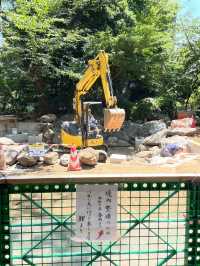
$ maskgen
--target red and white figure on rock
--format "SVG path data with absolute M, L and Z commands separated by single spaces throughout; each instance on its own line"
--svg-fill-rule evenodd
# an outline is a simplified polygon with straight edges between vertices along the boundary
M 72 146 L 70 149 L 70 159 L 68 169 L 70 171 L 77 171 L 81 170 L 80 162 L 78 152 L 75 146 Z

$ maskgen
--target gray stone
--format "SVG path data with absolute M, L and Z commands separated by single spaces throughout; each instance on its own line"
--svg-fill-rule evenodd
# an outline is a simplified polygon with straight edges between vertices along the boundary
M 32 167 L 36 165 L 38 161 L 38 157 L 29 156 L 29 155 L 25 153 L 21 153 L 23 154 L 20 154 L 17 158 L 18 163 L 23 166 L 26 167 Z
M 167 129 L 164 129 L 150 136 L 145 138 L 143 143 L 145 144 L 143 145 L 154 146 L 159 145 L 161 144 L 161 140 L 165 137 L 166 137 L 167 133 Z
M 5 151 L 6 164 L 11 166 L 12 165 L 16 163 L 17 161 L 17 156 L 19 155 L 19 151 L 18 151 L 14 149 L 9 149 Z
M 45 123 L 54 123 L 55 122 L 57 118 L 55 114 L 46 114 L 40 117 L 40 122 Z
M 169 128 L 168 131 L 167 135 L 170 136 L 178 135 L 181 136 L 193 136 L 200 132 L 200 129 L 198 128 Z
M 112 137 L 112 136 L 107 139 L 107 144 L 110 146 L 117 146 L 118 138 L 116 137 Z
M 139 147 L 142 143 L 143 145 L 144 140 L 143 136 L 142 138 L 135 137 L 135 142 L 134 140 L 135 148 L 137 151 Z
M 60 144 L 61 143 L 61 139 L 60 132 L 55 132 L 55 134 L 52 141 L 54 141 L 51 143 L 56 144 Z
M 124 140 L 120 139 L 119 138 L 116 146 L 121 147 L 129 147 L 130 145 L 130 143 Z
M 148 147 L 142 144 L 140 144 L 137 148 L 138 153 L 139 152 L 144 151 L 148 151 Z
M 52 123 L 40 123 L 39 126 L 40 132 L 44 132 L 45 131 L 49 128 L 53 129 L 53 127 L 54 127 Z
M 47 143 L 52 144 L 53 143 L 54 135 L 55 137 L 55 132 L 51 129 L 50 128 L 46 130 L 43 134 L 43 141 Z
M 107 158 L 108 157 L 106 152 L 103 150 L 96 150 L 96 152 L 98 156 L 98 162 L 104 162 L 102 163 L 106 162 Z
M 166 124 L 161 120 L 154 120 L 156 121 L 151 121 L 147 122 L 142 125 L 142 136 L 146 137 L 154 134 L 161 130 L 166 129 Z
M 129 121 L 125 124 L 124 128 L 124 132 L 125 131 L 129 138 L 133 138 L 137 136 L 140 136 L 142 133 L 142 125 L 138 123 L 134 123 L 130 121 Z
M 43 160 L 44 164 L 51 165 L 53 165 L 57 163 L 58 161 L 58 153 L 56 152 L 50 152 L 46 154 L 45 155 L 43 158 Z
M 127 133 L 128 132 L 124 129 L 122 130 L 121 130 L 113 135 L 115 136 L 113 137 L 118 137 L 116 138 L 124 140 L 128 142 L 129 142 L 130 137 L 129 136 Z

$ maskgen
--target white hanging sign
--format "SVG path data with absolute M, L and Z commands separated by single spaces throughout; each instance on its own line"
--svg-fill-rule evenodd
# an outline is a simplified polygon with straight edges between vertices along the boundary
M 81 241 L 88 241 L 99 242 L 109 240 L 116 240 L 117 234 L 117 190 L 117 185 L 77 185 L 76 202 L 76 236 L 74 240 Z

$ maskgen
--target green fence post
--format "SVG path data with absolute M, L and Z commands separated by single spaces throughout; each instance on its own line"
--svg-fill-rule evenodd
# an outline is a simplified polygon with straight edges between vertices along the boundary
M 186 240 L 185 261 L 185 265 L 190 266 L 200 266 L 200 184 L 192 182 L 189 186 L 188 195 L 188 204 L 187 217 L 186 236 Z
M 9 198 L 8 187 L 4 185 L 1 185 L 0 188 L 0 264 L 1 266 L 5 266 L 10 265 L 10 237 L 9 218 Z

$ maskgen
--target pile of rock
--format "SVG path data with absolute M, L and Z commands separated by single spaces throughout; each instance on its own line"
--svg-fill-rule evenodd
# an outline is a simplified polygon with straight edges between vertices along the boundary
M 59 159 L 59 155 L 58 152 L 52 151 L 48 151 L 44 154 L 40 156 L 35 156 L 30 153 L 28 144 L 22 145 L 17 144 L 13 141 L 7 138 L 0 138 L 0 144 L 2 144 L 4 148 L 4 152 L 6 164 L 7 166 L 11 166 L 15 164 L 17 164 L 21 166 L 26 168 L 29 167 L 33 167 L 39 164 L 48 165 L 52 165 L 60 163 L 60 165 L 67 167 L 69 163 L 70 159 L 70 154 L 62 154 Z M 107 158 L 107 154 L 105 151 L 101 150 L 96 150 L 92 148 L 85 148 L 79 152 L 79 156 L 81 164 L 84 165 L 90 166 L 94 166 L 99 162 L 106 162 Z
M 39 120 L 40 122 L 40 129 L 43 135 L 43 141 L 46 143 L 54 143 L 55 131 L 55 124 L 57 120 L 57 118 L 55 114 L 46 114 L 42 116 L 41 116 Z
M 127 121 L 124 125 L 122 129 L 118 132 L 110 134 L 105 134 L 105 139 L 109 147 L 126 147 L 135 145 L 136 140 L 139 139 L 144 139 L 144 138 L 156 133 L 167 128 L 166 123 L 160 120 L 156 120 L 154 121 L 150 121 L 142 124 L 136 123 L 130 122 L 132 121 Z
M 160 130 L 153 134 L 142 139 L 141 144 L 137 146 L 136 153 L 137 151 L 136 156 L 140 157 L 141 158 L 150 158 L 154 156 L 159 156 L 160 154 L 161 148 L 170 143 L 175 143 L 188 144 L 189 142 L 188 136 L 189 137 L 194 136 L 198 134 L 199 134 L 199 128 L 178 128 L 164 127 L 166 128 Z

